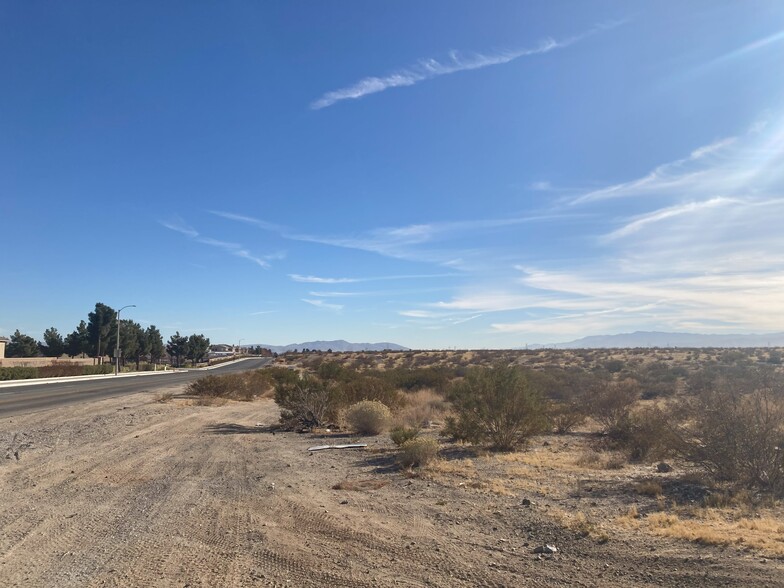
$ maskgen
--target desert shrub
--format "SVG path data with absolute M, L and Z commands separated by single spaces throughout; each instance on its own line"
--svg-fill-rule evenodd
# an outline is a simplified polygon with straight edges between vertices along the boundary
M 684 456 L 703 467 L 717 479 L 735 482 L 745 487 L 763 489 L 784 496 L 784 396 L 781 389 L 764 388 L 751 393 L 742 394 L 732 389 L 721 386 L 714 390 L 707 391 L 691 399 L 687 408 L 688 420 L 682 431 L 682 449 Z
M 639 398 L 640 393 L 638 383 L 630 378 L 625 380 L 613 381 L 596 387 L 589 395 L 589 399 L 591 415 L 602 426 L 602 431 L 612 438 L 622 439 L 628 435 L 631 424 L 631 414 L 633 406 Z
M 423 368 L 406 369 L 400 368 L 388 371 L 384 375 L 394 388 L 401 389 L 409 392 L 424 389 L 431 389 L 441 393 L 445 392 L 450 382 L 455 376 L 454 370 L 443 367 L 427 367 Z
M 281 423 L 287 428 L 323 426 L 330 420 L 336 420 L 339 405 L 337 399 L 337 391 L 335 385 L 317 377 L 306 374 L 302 376 L 297 375 L 296 379 L 278 382 L 275 386 L 275 401 L 281 408 Z
M 484 367 L 471 369 L 464 380 L 453 385 L 449 397 L 458 416 L 447 421 L 447 430 L 457 439 L 475 443 L 489 441 L 492 447 L 499 450 L 511 450 L 533 435 L 544 431 L 547 425 L 546 405 L 539 391 L 535 389 L 522 370 L 507 366 L 499 366 L 491 368 Z
M 30 379 L 38 377 L 38 368 L 32 367 L 25 367 L 17 366 L 15 367 L 0 367 L 0 381 L 5 380 Z
M 449 410 L 449 403 L 440 395 L 430 389 L 421 389 L 416 391 L 403 394 L 403 403 L 394 413 L 394 422 L 398 425 L 417 428 L 429 426 L 434 421 L 443 420 Z
M 621 437 L 616 438 L 618 445 L 626 450 L 631 461 L 658 460 L 664 459 L 677 452 L 681 442 L 674 425 L 675 417 L 672 412 L 656 408 L 648 407 L 631 414 Z
M 547 412 L 548 418 L 555 432 L 559 434 L 565 434 L 570 432 L 575 428 L 581 425 L 586 421 L 587 417 L 583 408 L 580 404 L 573 402 L 554 402 L 549 405 Z
M 421 467 L 425 466 L 437 457 L 439 448 L 437 441 L 430 437 L 419 437 L 406 441 L 401 447 L 401 452 L 398 458 L 400 465 L 405 468 Z
M 390 431 L 390 438 L 394 444 L 400 447 L 406 442 L 417 437 L 419 433 L 419 429 L 414 427 L 396 427 Z
M 220 375 L 209 375 L 190 383 L 186 389 L 187 393 L 200 397 L 221 398 L 242 401 L 249 401 L 265 392 L 270 386 L 270 377 L 263 369 L 240 373 Z
M 390 409 L 382 403 L 376 400 L 363 400 L 352 405 L 345 410 L 344 419 L 353 430 L 361 434 L 368 435 L 377 435 L 384 431 L 388 424 L 391 417 Z
M 375 400 L 390 408 L 397 408 L 403 403 L 403 395 L 392 387 L 390 383 L 375 375 L 358 374 L 348 379 L 333 382 L 336 389 L 336 402 L 341 406 L 348 406 L 363 400 Z

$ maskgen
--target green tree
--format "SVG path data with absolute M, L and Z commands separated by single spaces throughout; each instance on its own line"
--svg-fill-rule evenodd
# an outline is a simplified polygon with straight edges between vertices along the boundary
M 200 362 L 209 350 L 210 345 L 210 341 L 201 334 L 199 335 L 193 334 L 188 339 L 186 345 L 186 355 L 187 359 L 191 360 L 193 364 Z
M 178 367 L 180 367 L 181 359 L 187 352 L 187 346 L 188 338 L 179 334 L 179 330 L 173 335 L 171 336 L 166 346 L 166 350 L 172 359 L 172 363 Z
M 10 342 L 6 349 L 6 353 L 7 357 L 16 357 L 20 358 L 31 357 L 35 357 L 39 356 L 39 346 L 35 339 L 27 335 L 23 334 L 17 329 L 14 334 L 10 337 Z
M 51 327 L 44 332 L 43 336 L 44 342 L 40 347 L 41 352 L 48 357 L 59 357 L 64 353 L 65 347 L 64 340 L 55 327 Z
M 125 365 L 125 358 L 129 358 L 136 359 L 138 354 L 138 331 L 143 331 L 138 323 L 128 319 L 122 319 L 120 322 L 120 348 L 122 355 L 122 365 Z M 116 347 L 116 333 L 112 339 L 110 350 Z
M 73 332 L 66 336 L 64 344 L 66 352 L 70 357 L 74 357 L 83 353 L 88 353 L 90 348 L 89 335 L 86 322 L 83 319 Z
M 98 302 L 95 306 L 95 311 L 88 313 L 88 322 L 87 327 L 88 335 L 88 339 L 91 350 L 96 357 L 102 357 L 110 347 L 107 344 L 110 333 L 116 325 L 116 311 L 110 307 L 102 303 Z
M 134 360 L 136 364 L 136 369 L 139 370 L 141 361 L 149 357 L 151 347 L 147 332 L 137 322 L 131 322 L 128 327 L 129 335 L 133 340 L 133 344 L 129 346 L 129 352 L 124 355 Z
M 158 329 L 154 325 L 150 325 L 146 330 L 145 333 L 149 348 L 150 361 L 157 364 L 164 355 L 165 349 L 162 337 Z
M 541 432 L 547 427 L 546 405 L 541 395 L 522 370 L 510 366 L 499 366 L 491 368 L 483 367 L 469 370 L 464 380 L 454 385 L 449 395 L 457 413 L 457 418 L 449 421 L 447 431 L 456 437 L 474 443 L 489 441 L 494 449 L 511 450 L 531 436 Z

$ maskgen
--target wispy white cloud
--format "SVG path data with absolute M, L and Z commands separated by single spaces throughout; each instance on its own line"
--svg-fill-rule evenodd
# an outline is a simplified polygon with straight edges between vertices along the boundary
M 373 293 L 359 292 L 351 292 L 329 291 L 311 291 L 308 295 L 323 298 L 332 298 L 351 297 L 355 297 L 367 295 Z
M 704 200 L 720 196 L 735 197 L 758 196 L 774 191 L 777 195 L 781 194 L 781 181 L 784 176 L 784 120 L 780 120 L 777 125 L 766 121 L 758 121 L 744 134 L 721 139 L 695 149 L 686 157 L 658 166 L 643 177 L 585 192 L 570 201 L 574 205 L 584 205 L 615 198 L 643 198 L 660 197 L 677 199 Z
M 367 277 L 358 278 L 338 277 L 329 277 L 309 276 L 297 274 L 288 274 L 290 279 L 296 282 L 306 283 L 329 284 L 359 283 L 363 282 L 384 281 L 419 279 L 425 279 L 453 277 L 459 274 L 445 274 L 420 274 L 398 275 Z
M 199 233 L 193 228 L 186 223 L 179 217 L 176 217 L 168 221 L 159 221 L 159 223 L 166 228 L 192 238 L 198 237 Z
M 284 252 L 278 252 L 265 256 L 257 256 L 253 254 L 239 243 L 224 241 L 201 235 L 197 230 L 190 226 L 179 218 L 168 221 L 159 221 L 159 223 L 166 228 L 184 235 L 196 242 L 220 249 L 229 254 L 250 261 L 267 270 L 270 266 L 269 260 L 276 259 L 281 259 L 286 256 Z
M 303 297 L 302 301 L 307 303 L 318 308 L 335 311 L 339 311 L 343 309 L 344 305 L 328 303 L 322 300 L 316 299 L 304 299 Z
M 701 202 L 689 202 L 668 207 L 657 210 L 640 215 L 630 220 L 627 224 L 605 236 L 606 241 L 628 236 L 639 231 L 649 225 L 675 217 L 692 213 L 698 213 L 707 208 L 717 208 L 742 203 L 736 199 L 717 197 Z
M 774 44 L 784 42 L 784 29 L 761 39 L 758 39 L 723 55 L 710 62 L 702 67 L 711 67 L 744 57 L 747 55 Z
M 441 61 L 431 58 L 420 60 L 417 64 L 387 75 L 378 77 L 374 76 L 364 78 L 349 86 L 326 93 L 309 105 L 312 109 L 317 110 L 331 106 L 338 102 L 351 99 L 358 99 L 371 94 L 379 93 L 391 88 L 411 86 L 426 80 L 463 71 L 474 70 L 507 63 L 529 56 L 544 54 L 554 50 L 568 47 L 596 33 L 618 26 L 620 21 L 597 26 L 581 34 L 558 41 L 549 37 L 539 42 L 535 47 L 488 53 L 478 53 L 464 55 L 456 51 L 450 52 L 447 59 Z
M 250 316 L 255 316 L 269 314 L 275 313 L 278 311 L 274 310 L 264 310 L 262 311 L 258 311 L 250 313 Z

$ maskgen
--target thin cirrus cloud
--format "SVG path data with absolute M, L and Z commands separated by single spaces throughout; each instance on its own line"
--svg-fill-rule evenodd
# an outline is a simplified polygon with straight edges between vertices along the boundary
M 459 72 L 479 69 L 508 63 L 524 57 L 548 53 L 554 50 L 568 47 L 596 33 L 618 26 L 621 21 L 598 25 L 580 34 L 559 41 L 549 38 L 542 40 L 535 47 L 503 51 L 487 54 L 477 53 L 469 55 L 463 55 L 456 51 L 451 51 L 447 59 L 441 61 L 431 58 L 421 60 L 414 65 L 384 76 L 372 76 L 364 78 L 353 84 L 324 94 L 310 105 L 311 109 L 318 110 L 331 106 L 341 101 L 358 99 L 371 94 L 379 93 L 391 88 L 411 86 L 430 79 Z
M 555 221 L 586 216 L 573 210 L 562 210 L 557 213 L 517 215 L 511 215 L 505 218 L 476 219 L 465 221 L 449 221 L 418 223 L 400 226 L 374 228 L 351 236 L 306 234 L 250 216 L 220 211 L 209 212 L 225 219 L 246 224 L 277 233 L 283 239 L 375 253 L 390 258 L 432 263 L 456 269 L 465 268 L 483 252 L 475 250 L 462 250 L 467 236 L 491 235 L 503 230 L 511 230 L 520 225 Z M 355 280 L 342 279 L 323 283 L 349 283 Z M 435 247 L 451 241 L 454 245 Z
M 328 303 L 323 300 L 315 299 L 304 299 L 303 297 L 302 301 L 313 306 L 318 308 L 323 309 L 334 311 L 339 311 L 343 309 L 345 305 L 330 303 Z
M 754 125 L 747 133 L 713 142 L 695 149 L 682 159 L 659 166 L 642 177 L 588 192 L 572 200 L 569 204 L 596 211 L 595 253 L 576 262 L 561 263 L 556 271 L 543 261 L 515 266 L 518 276 L 507 276 L 507 281 L 492 288 L 480 284 L 447 300 L 423 305 L 423 311 L 409 311 L 406 316 L 428 318 L 437 312 L 498 313 L 489 326 L 492 333 L 517 337 L 528 334 L 552 341 L 571 336 L 627 330 L 685 330 L 715 332 L 784 330 L 784 232 L 780 227 L 784 212 L 784 121 Z M 608 205 L 608 199 L 627 198 L 624 209 L 632 208 L 636 213 L 619 219 L 611 216 L 616 207 Z
M 357 283 L 377 281 L 409 280 L 412 279 L 428 279 L 449 277 L 453 277 L 460 274 L 445 274 L 419 274 L 397 275 L 382 276 L 358 278 L 338 277 L 325 277 L 295 274 L 288 274 L 292 281 L 303 283 L 326 284 L 336 284 Z
M 249 261 L 265 269 L 270 267 L 270 260 L 283 258 L 286 255 L 282 252 L 278 252 L 262 257 L 254 255 L 240 244 L 216 239 L 209 237 L 202 236 L 199 232 L 179 218 L 168 221 L 159 221 L 160 224 L 166 228 L 186 236 L 196 242 L 220 249 L 229 254 Z
M 653 197 L 657 196 L 696 200 L 724 196 L 744 196 L 765 194 L 773 190 L 780 196 L 784 174 L 784 117 L 775 122 L 761 121 L 756 123 L 744 134 L 721 139 L 695 149 L 686 157 L 658 166 L 643 177 L 615 184 L 581 194 L 570 201 L 571 205 L 583 205 L 616 198 Z

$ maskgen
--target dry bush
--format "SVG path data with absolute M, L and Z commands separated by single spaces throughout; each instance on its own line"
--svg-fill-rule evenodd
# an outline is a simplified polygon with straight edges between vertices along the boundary
M 417 437 L 419 433 L 419 429 L 414 427 L 395 427 L 390 433 L 390 438 L 396 446 L 400 447 L 406 442 Z
M 306 427 L 311 428 L 325 425 L 329 419 L 335 419 L 339 404 L 336 398 L 337 392 L 335 386 L 316 377 L 307 375 L 302 376 L 296 375 L 296 379 L 280 381 L 275 385 L 275 401 L 281 408 L 281 423 L 287 428 Z
M 596 387 L 589 395 L 589 403 L 591 414 L 596 421 L 601 425 L 603 432 L 613 438 L 621 438 L 628 434 L 631 423 L 632 408 L 640 396 L 639 384 L 631 379 L 613 381 Z
M 156 395 L 155 401 L 158 403 L 166 403 L 172 400 L 174 395 L 172 392 L 163 392 Z
M 565 434 L 570 432 L 577 427 L 585 423 L 587 417 L 584 410 L 579 404 L 572 402 L 552 402 L 548 408 L 548 417 L 555 432 L 559 434 Z
M 382 403 L 376 400 L 363 400 L 352 405 L 346 410 L 343 417 L 347 424 L 356 432 L 365 435 L 378 435 L 386 429 L 391 418 L 391 413 L 388 407 Z
M 442 421 L 449 412 L 449 404 L 442 396 L 431 389 L 427 388 L 404 394 L 404 400 L 401 407 L 395 413 L 394 420 L 397 425 L 408 427 L 426 427 L 435 421 Z
M 267 391 L 271 385 L 270 375 L 262 369 L 247 372 L 222 375 L 209 375 L 189 384 L 187 388 L 187 393 L 200 397 L 212 397 L 243 401 L 249 401 Z
M 434 439 L 429 437 L 419 437 L 407 441 L 402 445 L 401 450 L 398 460 L 401 466 L 405 468 L 423 467 L 432 461 L 437 457 L 439 448 L 438 442 Z
M 718 479 L 737 483 L 747 488 L 759 488 L 784 497 L 784 400 L 781 390 L 767 388 L 748 394 L 740 394 L 724 387 L 704 392 L 691 399 L 688 409 L 690 419 L 683 430 L 682 451 L 687 458 L 700 465 Z

